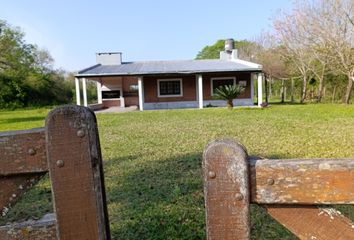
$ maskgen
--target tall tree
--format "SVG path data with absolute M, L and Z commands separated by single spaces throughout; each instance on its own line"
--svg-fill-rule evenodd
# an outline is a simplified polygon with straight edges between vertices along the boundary
M 303 79 L 303 84 L 300 103 L 301 102 L 302 104 L 305 100 L 307 91 L 307 81 L 311 72 L 311 64 L 313 64 L 314 59 L 312 58 L 308 48 L 303 41 L 302 35 L 300 34 L 302 25 L 301 22 L 303 19 L 294 12 L 293 14 L 285 13 L 276 19 L 274 21 L 274 26 L 276 31 L 276 35 L 281 45 L 285 47 L 286 51 L 284 51 L 284 57 L 293 64 L 301 75 Z
M 71 101 L 72 92 L 65 81 L 63 73 L 53 69 L 53 60 L 48 51 L 41 49 L 34 45 L 26 43 L 24 39 L 24 33 L 18 28 L 13 27 L 4 21 L 0 20 L 0 108 L 19 107 L 30 105 L 38 105 L 62 103 L 67 103 Z
M 347 86 L 344 101 L 347 105 L 350 101 L 353 87 L 354 77 L 354 0 L 319 0 L 311 5 L 310 4 L 311 9 L 316 10 L 313 14 L 313 23 L 315 27 L 314 32 L 317 36 L 323 42 L 326 47 L 324 50 L 327 54 L 329 61 L 329 66 L 333 72 L 346 75 L 347 77 Z
M 291 57 L 301 73 L 311 73 L 319 79 L 318 101 L 321 100 L 324 84 L 325 76 L 329 70 L 338 74 L 342 74 L 346 75 L 348 80 L 344 102 L 349 103 L 353 86 L 354 76 L 354 25 L 353 27 L 354 4 L 354 0 L 323 0 L 307 1 L 303 0 L 296 3 L 291 13 L 285 14 L 283 18 L 276 19 L 274 24 L 281 41 L 289 51 Z

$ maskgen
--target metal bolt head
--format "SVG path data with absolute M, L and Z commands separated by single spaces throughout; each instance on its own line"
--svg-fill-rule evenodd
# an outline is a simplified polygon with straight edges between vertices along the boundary
M 64 161 L 62 160 L 57 160 L 56 164 L 58 168 L 59 167 L 60 168 L 64 166 Z
M 236 193 L 235 195 L 235 199 L 238 201 L 242 200 L 244 198 L 242 194 L 240 193 Z
M 267 181 L 267 185 L 273 185 L 275 182 L 273 178 L 268 178 Z
M 208 174 L 209 178 L 214 179 L 216 177 L 216 173 L 213 171 L 209 171 Z
M 36 154 L 36 150 L 33 148 L 29 148 L 28 150 L 28 154 L 32 156 Z
M 85 134 L 84 130 L 81 129 L 77 131 L 77 136 L 81 138 L 85 136 Z

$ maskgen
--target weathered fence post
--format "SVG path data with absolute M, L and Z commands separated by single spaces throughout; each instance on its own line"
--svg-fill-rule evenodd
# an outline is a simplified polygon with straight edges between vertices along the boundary
M 53 199 L 57 220 L 57 231 L 58 239 L 84 239 L 101 240 L 110 239 L 110 235 L 106 204 L 105 203 L 105 193 L 102 166 L 102 161 L 96 121 L 95 115 L 88 108 L 76 106 L 64 106 L 56 109 L 50 112 L 46 120 L 46 141 L 47 157 L 52 188 Z
M 207 236 L 209 240 L 214 239 L 221 239 L 225 240 L 232 239 L 250 239 L 250 213 L 249 204 L 250 200 L 248 168 L 248 156 L 244 147 L 240 144 L 232 140 L 217 140 L 208 144 L 204 151 L 203 158 L 204 188 L 206 212 L 207 232 Z

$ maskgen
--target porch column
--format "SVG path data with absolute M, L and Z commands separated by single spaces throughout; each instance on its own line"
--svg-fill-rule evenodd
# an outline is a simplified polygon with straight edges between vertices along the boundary
M 76 104 L 80 106 L 81 105 L 80 96 L 80 87 L 79 78 L 75 78 L 75 82 L 76 96 Z
M 88 104 L 87 103 L 87 94 L 86 83 L 86 79 L 84 78 L 82 78 L 82 85 L 83 97 L 84 105 L 86 108 Z
M 96 82 L 97 90 L 97 100 L 98 104 L 102 104 L 102 89 L 101 91 L 102 85 L 100 81 L 98 81 Z
M 197 75 L 198 83 L 198 95 L 199 109 L 203 109 L 203 79 L 201 74 L 199 74 Z
M 251 93 L 252 105 L 254 105 L 254 81 L 256 81 L 256 78 L 257 74 L 253 73 L 251 73 L 251 87 L 250 85 L 251 89 Z
M 138 78 L 138 88 L 139 104 L 139 110 L 142 111 L 143 111 L 144 95 L 143 82 L 143 78 L 144 77 L 140 76 Z
M 257 81 L 258 85 L 257 83 L 258 89 L 258 106 L 260 107 L 263 102 L 263 95 L 262 97 L 263 89 L 262 90 L 263 85 L 262 87 L 263 81 L 263 73 L 258 73 L 258 78 L 257 76 L 258 83 Z

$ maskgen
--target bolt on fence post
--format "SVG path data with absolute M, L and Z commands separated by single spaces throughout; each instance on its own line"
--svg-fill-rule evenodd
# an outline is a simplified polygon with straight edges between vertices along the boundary
M 46 141 L 47 157 L 51 182 L 54 207 L 57 219 L 57 231 L 58 239 L 97 240 L 105 240 L 110 239 L 110 235 L 105 192 L 101 153 L 96 120 L 94 113 L 87 108 L 78 106 L 68 106 L 58 108 L 50 112 L 46 120 Z
M 206 213 L 206 225 L 207 237 L 209 240 L 214 239 L 226 240 L 237 239 L 250 239 L 250 210 L 249 205 L 250 201 L 249 182 L 248 157 L 246 150 L 241 144 L 235 141 L 227 139 L 228 140 L 217 140 L 213 141 L 207 145 L 204 151 L 203 156 L 204 190 Z

